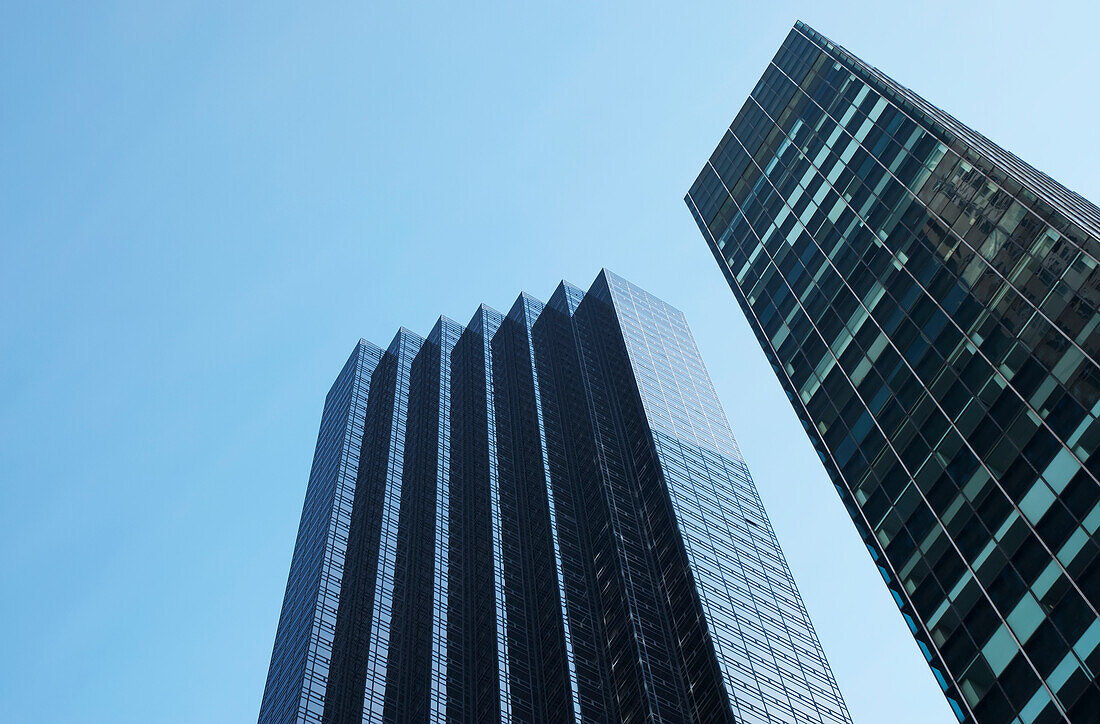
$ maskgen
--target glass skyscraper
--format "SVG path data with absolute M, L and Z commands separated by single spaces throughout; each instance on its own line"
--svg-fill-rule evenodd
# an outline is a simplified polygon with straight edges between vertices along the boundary
M 794 27 L 693 185 L 685 199 L 959 721 L 987 723 L 1100 722 L 1100 547 L 1096 536 L 1100 520 L 1100 330 L 1100 210 L 800 22 Z
M 849 715 L 682 313 L 605 270 L 586 293 L 564 281 L 545 304 L 523 293 L 506 315 L 482 305 L 465 327 L 442 317 L 425 340 L 402 328 L 385 351 L 361 340 L 327 396 L 259 722 L 635 722 L 846 723 Z

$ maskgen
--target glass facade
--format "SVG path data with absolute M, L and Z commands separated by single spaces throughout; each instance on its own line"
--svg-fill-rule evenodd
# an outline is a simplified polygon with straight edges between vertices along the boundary
M 383 355 L 382 350 L 361 339 L 327 395 L 305 501 L 260 714 L 260 721 L 320 721 L 322 716 L 347 547 L 371 376 Z
M 1100 210 L 799 22 L 787 38 L 686 196 L 691 211 L 959 721 L 988 723 L 1100 722 L 1100 545 L 1096 534 L 1100 523 L 1100 331 Z
M 844 724 L 849 716 L 682 313 L 605 270 L 586 293 L 564 281 L 545 304 L 523 293 L 506 315 L 482 305 L 465 327 L 442 317 L 425 340 L 402 328 L 386 352 L 362 342 L 329 393 L 261 713 L 260 722 L 627 721 Z

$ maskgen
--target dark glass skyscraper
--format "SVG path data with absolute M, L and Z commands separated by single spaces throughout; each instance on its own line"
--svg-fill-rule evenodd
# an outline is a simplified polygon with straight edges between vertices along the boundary
M 385 352 L 361 340 L 328 395 L 260 715 L 260 722 L 626 721 L 838 724 L 851 721 L 682 313 L 605 270 L 586 293 L 563 282 L 546 305 L 523 293 L 505 316 L 483 305 L 465 327 L 442 317 L 425 340 L 402 328 Z
M 1100 722 L 1100 547 L 1096 538 L 1100 519 L 1100 355 L 1100 210 L 799 22 L 787 38 L 689 192 L 686 201 L 958 719 L 985 723 Z

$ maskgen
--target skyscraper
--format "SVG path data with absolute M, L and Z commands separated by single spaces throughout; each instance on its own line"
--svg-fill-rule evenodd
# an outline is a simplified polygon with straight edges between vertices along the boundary
M 259 722 L 628 721 L 785 722 L 850 723 L 849 715 L 682 313 L 605 270 L 586 293 L 563 282 L 546 305 L 523 293 L 506 315 L 482 305 L 465 327 L 442 317 L 425 340 L 402 328 L 385 351 L 361 340 L 327 396 Z
M 687 203 L 959 721 L 995 722 L 1100 722 L 1100 545 L 1100 454 L 1100 331 L 1100 210 L 806 26 L 797 22 L 686 196 Z

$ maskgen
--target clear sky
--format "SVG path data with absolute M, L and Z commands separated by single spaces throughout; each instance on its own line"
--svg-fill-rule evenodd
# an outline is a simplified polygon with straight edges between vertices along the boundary
M 521 289 L 545 299 L 561 277 L 586 287 L 604 265 L 682 309 L 690 322 L 857 724 L 948 724 L 952 716 L 681 199 L 796 18 L 804 21 L 1082 194 L 1100 201 L 1098 5 L 1049 2 L 773 3 L 468 3 L 136 2 L 6 2 L 0 8 L 0 498 L 0 718 L 12 722 L 243 722 L 257 715 L 325 392 L 360 335 L 385 346 L 400 324 L 425 334 L 439 313 L 466 321 L 481 301 L 505 310 Z

